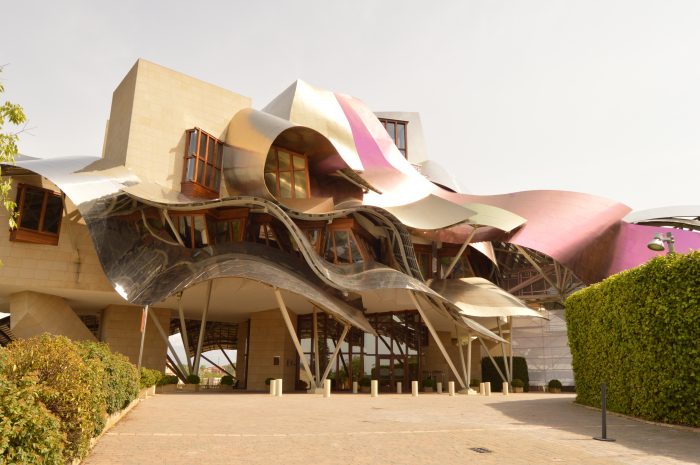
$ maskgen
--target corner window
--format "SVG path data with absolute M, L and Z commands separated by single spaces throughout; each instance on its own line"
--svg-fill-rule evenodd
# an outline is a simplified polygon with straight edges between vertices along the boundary
M 368 260 L 375 260 L 372 247 L 369 242 L 369 233 L 365 233 L 352 219 L 337 219 L 329 226 L 325 246 L 324 257 L 327 261 L 335 263 L 362 263 Z
M 10 240 L 21 242 L 27 242 L 44 244 L 57 245 L 58 241 L 63 210 L 63 201 L 60 193 L 34 186 L 19 184 L 17 198 L 17 229 L 11 230 Z
M 399 150 L 403 154 L 404 158 L 407 158 L 407 121 L 394 120 L 379 118 L 379 120 L 385 128 Z
M 310 198 L 308 167 L 308 161 L 306 155 L 297 153 L 278 147 L 272 146 L 267 157 L 265 167 L 265 180 L 268 190 L 274 195 L 279 198 L 291 199 Z
M 211 198 L 216 198 L 219 194 L 222 168 L 223 143 L 200 129 L 196 128 L 186 131 L 186 150 L 184 164 L 182 187 L 183 193 L 190 195 Z

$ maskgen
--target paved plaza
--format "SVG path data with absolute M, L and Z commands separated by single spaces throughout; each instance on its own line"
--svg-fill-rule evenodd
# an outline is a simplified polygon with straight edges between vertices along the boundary
M 141 403 L 116 426 L 103 436 L 85 461 L 84 465 L 129 464 L 186 465 L 197 464 L 315 464 L 402 464 L 526 464 L 549 463 L 602 464 L 675 464 L 700 463 L 700 431 L 655 425 L 612 415 L 608 415 L 608 434 L 617 442 L 601 442 L 590 439 L 600 433 L 600 411 L 573 404 L 574 395 L 566 394 L 495 394 L 490 397 L 427 394 L 419 396 L 388 394 L 373 399 L 368 395 L 337 394 L 326 400 L 319 395 L 291 394 L 276 398 L 260 394 L 209 393 L 160 394 Z M 491 452 L 479 453 L 472 448 L 484 448 Z

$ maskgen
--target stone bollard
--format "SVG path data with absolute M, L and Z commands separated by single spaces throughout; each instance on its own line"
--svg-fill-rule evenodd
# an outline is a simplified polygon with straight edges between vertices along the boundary
M 485 385 L 486 384 L 482 382 L 479 386 L 479 394 L 482 395 L 486 395 Z
M 396 385 L 396 393 L 398 394 L 402 394 L 402 382 L 397 382 Z
M 371 380 L 371 397 L 378 397 L 378 380 Z
M 443 393 L 443 387 L 442 382 L 437 382 L 436 385 L 438 395 Z
M 330 379 L 326 379 L 325 381 L 324 379 L 323 390 L 323 397 L 326 398 L 330 398 L 331 396 L 331 381 Z
M 270 396 L 275 396 L 276 394 L 276 381 L 275 379 L 271 379 L 269 383 L 270 391 Z
M 353 381 L 352 386 L 352 392 L 353 394 L 357 394 L 358 392 L 358 383 L 357 381 Z
M 413 397 L 417 397 L 418 395 L 418 381 L 412 381 L 411 384 L 412 391 L 412 395 Z
M 455 386 L 454 381 L 449 381 L 448 384 L 448 390 L 449 396 L 455 396 Z
M 509 395 L 509 385 L 507 382 L 503 382 L 502 385 L 502 389 L 503 395 Z
M 276 396 L 278 397 L 282 397 L 283 393 L 283 380 L 281 379 L 277 379 L 276 382 Z
M 485 387 L 485 394 L 486 396 L 490 396 L 491 394 L 491 384 L 490 382 L 486 382 L 484 383 Z

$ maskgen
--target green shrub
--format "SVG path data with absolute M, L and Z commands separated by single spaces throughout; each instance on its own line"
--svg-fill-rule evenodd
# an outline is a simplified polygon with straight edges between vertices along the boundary
M 511 384 L 513 388 L 524 388 L 524 382 L 521 380 L 517 378 L 512 380 Z
M 199 385 L 201 381 L 199 376 L 192 374 L 191 374 L 186 377 L 186 383 L 189 384 Z
M 232 376 L 228 375 L 225 375 L 221 377 L 220 384 L 223 385 L 232 386 L 234 381 Z
M 369 387 L 371 384 L 371 378 L 368 376 L 364 376 L 360 378 L 358 384 L 363 387 Z
M 656 421 L 700 426 L 700 381 L 698 336 L 700 331 L 700 251 L 687 254 L 657 257 L 640 267 L 623 272 L 573 294 L 566 300 L 566 315 L 578 403 L 600 407 L 600 383 L 607 383 L 607 409 Z
M 142 367 L 140 373 L 140 388 L 142 389 L 151 387 L 157 384 L 165 375 L 165 374 L 157 370 L 150 369 Z
M 422 384 L 424 388 L 433 388 L 435 385 L 435 383 L 433 379 L 431 378 L 427 378 L 423 380 Z
M 472 378 L 470 381 L 470 387 L 474 387 L 479 388 L 480 386 L 481 380 L 478 378 Z
M 88 450 L 90 439 L 102 430 L 106 413 L 104 390 L 102 380 L 104 376 L 104 365 L 97 359 L 84 359 L 78 346 L 65 337 L 45 335 L 28 339 L 15 341 L 5 348 L 6 362 L 2 366 L 13 368 L 3 370 L 7 378 L 18 385 L 32 373 L 37 379 L 36 392 L 37 399 L 60 420 L 59 432 L 65 436 L 63 455 L 66 462 L 83 457 Z
M 124 355 L 111 352 L 108 345 L 104 343 L 90 342 L 83 342 L 79 344 L 85 359 L 95 359 L 100 361 L 104 366 L 104 376 L 102 380 L 107 413 L 112 414 L 121 410 L 128 406 L 138 395 L 139 389 L 139 377 L 137 369 Z
M 161 386 L 174 384 L 178 384 L 179 378 L 175 375 L 166 375 L 162 377 L 161 377 L 157 383 L 156 384 L 157 386 Z
M 269 377 L 265 379 L 265 385 L 268 386 L 269 386 L 271 382 L 274 378 L 270 377 Z
M 502 392 L 502 385 L 503 381 L 498 372 L 491 361 L 488 357 L 484 357 L 481 362 L 483 381 L 491 383 L 491 390 L 494 392 Z M 529 379 L 527 363 L 525 358 L 524 357 L 513 357 L 513 371 L 512 378 L 522 380 L 524 385 L 524 391 L 529 391 Z M 503 356 L 493 357 L 503 374 L 506 375 Z M 510 361 L 510 357 L 508 357 L 508 362 Z
M 36 383 L 36 376 L 28 375 L 18 379 L 11 380 L 4 374 L 0 372 L 0 464 L 29 464 L 40 463 L 48 465 L 60 465 L 64 463 L 63 456 L 63 450 L 66 438 L 61 429 L 60 420 L 49 411 L 39 400 L 39 388 Z M 0 367 L 0 371 L 11 371 L 11 367 Z
M 562 384 L 560 381 L 556 379 L 553 379 L 548 382 L 548 388 L 551 389 L 562 389 Z

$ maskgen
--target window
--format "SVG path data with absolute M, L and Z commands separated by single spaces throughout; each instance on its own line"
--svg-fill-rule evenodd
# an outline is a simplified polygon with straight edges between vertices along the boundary
M 370 235 L 351 219 L 334 220 L 332 224 L 328 226 L 328 234 L 326 239 L 324 256 L 327 261 L 335 263 L 362 263 L 368 260 L 375 260 L 374 251 L 371 245 L 372 240 Z
M 219 196 L 222 167 L 223 143 L 200 129 L 194 128 L 186 132 L 186 150 L 184 162 L 183 179 L 181 189 L 184 194 L 200 197 L 215 198 Z
M 10 240 L 14 241 L 56 245 L 58 241 L 63 210 L 63 202 L 61 194 L 50 190 L 28 185 L 19 184 L 17 198 L 17 228 L 11 231 Z
M 246 222 L 249 211 L 247 208 L 226 208 L 212 211 L 210 216 L 208 216 L 209 228 L 211 232 L 214 244 L 221 244 L 231 242 L 239 242 L 244 240 Z
M 383 125 L 399 150 L 403 154 L 404 158 L 407 158 L 407 121 L 394 120 L 379 118 L 379 120 Z
M 306 155 L 297 153 L 278 147 L 272 146 L 268 154 L 265 166 L 265 180 L 268 190 L 274 195 L 280 198 L 291 199 L 310 198 L 310 193 L 308 171 L 308 161 Z
M 183 241 L 185 246 L 189 248 L 197 248 L 209 245 L 209 234 L 204 214 L 184 215 L 178 214 L 173 216 L 171 212 L 173 223 L 174 223 L 178 233 Z

